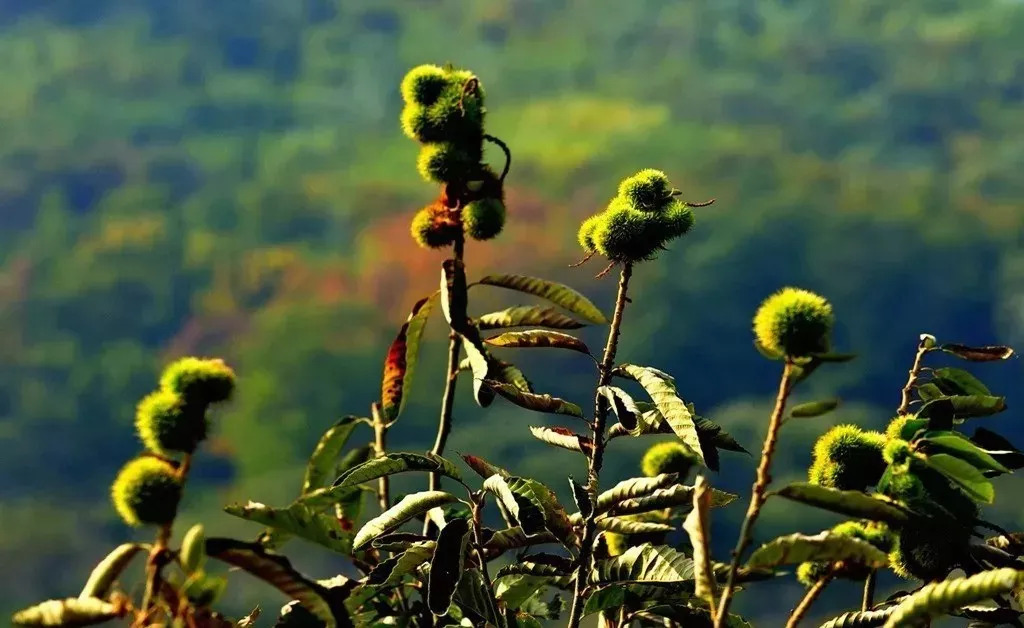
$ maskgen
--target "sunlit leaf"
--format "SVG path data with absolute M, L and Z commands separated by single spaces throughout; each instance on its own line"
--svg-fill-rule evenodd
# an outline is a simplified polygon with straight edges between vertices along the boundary
M 840 403 L 839 399 L 825 400 L 800 404 L 793 407 L 790 412 L 790 416 L 794 418 L 811 418 L 821 416 L 834 410 L 838 407 Z
M 985 503 L 992 503 L 994 499 L 994 488 L 990 480 L 985 477 L 974 465 L 959 458 L 948 454 L 941 453 L 928 455 L 926 459 L 928 466 L 938 471 L 962 489 L 966 493 L 976 500 Z
M 495 495 L 504 509 L 509 513 L 515 525 L 519 526 L 529 535 L 538 534 L 546 530 L 563 540 L 572 536 L 571 525 L 567 514 L 551 490 L 538 481 L 514 476 L 504 478 L 499 475 L 494 475 L 484 481 L 483 488 Z
M 649 495 L 656 490 L 670 486 L 676 483 L 679 478 L 678 474 L 668 473 L 650 477 L 631 478 L 620 482 L 611 488 L 598 495 L 596 507 L 597 512 L 604 512 L 625 500 Z
M 710 544 L 710 511 L 712 499 L 710 488 L 702 475 L 698 475 L 694 487 L 693 508 L 685 520 L 683 526 L 689 537 L 693 551 L 693 556 L 695 575 L 695 595 L 707 602 L 710 608 L 715 608 L 717 594 L 716 587 L 716 581 L 712 566 Z
M 471 327 L 463 337 L 463 347 L 467 355 L 473 378 L 473 389 L 474 399 L 480 407 L 487 407 L 494 401 L 494 391 L 483 383 L 493 376 L 498 365 L 484 346 L 476 329 Z M 510 384 L 515 388 L 520 389 L 519 385 Z
M 538 394 L 526 393 L 511 385 L 492 380 L 484 380 L 483 384 L 503 397 L 518 406 L 529 410 L 546 413 L 567 415 L 582 418 L 583 414 L 580 406 L 559 398 L 546 394 Z
M 381 514 L 367 522 L 354 537 L 353 544 L 354 551 L 360 549 L 379 536 L 394 530 L 415 517 L 425 514 L 430 509 L 457 501 L 453 495 L 442 491 L 424 491 L 405 496 L 402 500 Z
M 435 548 L 435 541 L 420 541 L 407 546 L 401 554 L 379 562 L 367 576 L 367 584 L 388 586 L 399 584 L 404 576 L 415 571 L 419 567 L 430 560 L 434 554 Z
M 448 259 L 443 262 L 440 286 L 441 304 L 445 319 L 453 330 L 461 334 L 470 326 L 467 314 L 467 287 L 464 262 L 458 260 Z
M 389 421 L 396 419 L 404 408 L 412 385 L 422 337 L 436 294 L 419 300 L 413 307 L 407 320 L 403 325 L 388 350 L 384 366 L 382 382 L 381 411 L 384 418 Z
M 886 554 L 867 542 L 853 537 L 835 535 L 828 532 L 823 532 L 816 535 L 794 534 L 780 537 L 761 546 L 752 553 L 746 565 L 751 568 L 772 567 L 810 562 L 826 562 L 847 561 L 875 568 L 883 567 L 888 563 Z
M 591 438 L 580 435 L 565 427 L 548 427 L 530 426 L 530 431 L 535 438 L 551 445 L 573 451 L 589 453 L 593 448 L 593 442 Z
M 898 525 L 906 522 L 911 514 L 898 504 L 856 491 L 851 490 L 845 491 L 807 483 L 793 483 L 779 490 L 777 494 L 788 499 L 833 512 L 851 517 L 883 522 Z
M 692 506 L 694 487 L 682 485 L 676 485 L 668 488 L 654 490 L 650 493 L 642 496 L 621 501 L 608 509 L 609 514 L 617 515 L 636 514 L 671 507 L 680 507 L 687 513 Z M 714 489 L 711 489 L 711 506 L 718 507 L 726 505 L 737 499 L 737 495 Z
M 127 543 L 119 546 L 113 550 L 94 567 L 78 598 L 87 599 L 96 598 L 105 599 L 110 592 L 112 585 L 135 557 L 145 550 L 148 551 L 148 546 L 136 543 Z
M 705 460 L 693 415 L 688 407 L 677 395 L 673 383 L 658 372 L 649 368 L 626 364 L 619 368 L 637 381 L 651 397 L 661 415 L 679 439 L 697 455 L 703 464 Z
M 958 344 L 945 344 L 939 347 L 943 351 L 957 356 L 968 361 L 981 362 L 1005 360 L 1014 355 L 1014 350 L 1006 346 L 990 346 L 974 347 Z
M 821 625 L 819 628 L 875 628 L 883 626 L 896 607 L 892 606 L 881 610 L 859 611 L 853 611 L 845 613 Z
M 319 441 L 308 461 L 302 487 L 302 494 L 306 494 L 324 485 L 326 479 L 332 470 L 353 431 L 360 424 L 360 418 L 352 416 L 347 416 L 339 421 L 325 432 Z
M 335 480 L 333 489 L 342 489 L 406 471 L 419 471 L 437 473 L 461 481 L 462 477 L 458 469 L 454 464 L 442 457 L 431 453 L 421 454 L 398 452 L 385 455 L 366 462 L 350 470 Z
M 481 457 L 470 455 L 461 455 L 461 457 L 470 468 L 482 478 L 486 479 L 493 475 L 499 475 L 504 478 L 512 476 L 508 471 L 490 463 Z
M 991 392 L 986 385 L 970 373 L 962 369 L 947 367 L 932 370 L 932 380 L 946 395 L 977 395 L 990 396 Z
M 589 349 L 584 342 L 571 335 L 556 331 L 542 330 L 529 330 L 508 332 L 484 339 L 485 343 L 492 346 L 504 348 L 561 348 L 590 355 Z
M 578 329 L 584 327 L 585 323 L 580 322 L 554 309 L 537 306 L 517 306 L 480 316 L 477 321 L 478 328 L 484 330 L 517 327 L 544 327 L 556 329 Z
M 547 530 L 532 535 L 528 534 L 520 527 L 514 527 L 504 530 L 497 531 L 484 542 L 484 548 L 488 555 L 496 555 L 508 550 L 558 542 L 557 538 Z
M 463 574 L 466 550 L 470 528 L 469 522 L 462 518 L 455 518 L 441 529 L 431 563 L 427 585 L 427 605 L 433 614 L 441 616 L 446 615 L 456 589 Z
M 966 578 L 953 578 L 934 583 L 927 584 L 916 592 L 906 596 L 892 612 L 885 624 L 885 628 L 893 628 L 916 625 L 923 620 L 944 615 L 967 605 L 983 601 L 1009 592 L 1024 583 L 1024 572 L 1010 568 L 1004 568 L 978 573 Z
M 569 476 L 569 483 L 579 513 L 585 518 L 590 516 L 594 511 L 594 504 L 587 489 L 576 481 L 572 476 Z
M 674 530 L 673 526 L 661 523 L 641 521 L 622 517 L 606 516 L 598 518 L 595 522 L 599 530 L 628 535 L 667 533 Z
M 925 438 L 920 441 L 928 455 L 935 453 L 945 453 L 961 459 L 971 464 L 979 470 L 990 470 L 1008 474 L 1008 469 L 1001 464 L 990 454 L 976 445 L 959 433 L 951 432 L 947 434 L 927 434 Z
M 668 546 L 646 544 L 628 548 L 623 554 L 609 559 L 597 561 L 588 579 L 591 585 L 621 582 L 670 583 L 692 581 L 694 576 L 693 561 L 683 553 Z
M 479 280 L 479 284 L 503 287 L 543 298 L 595 324 L 607 324 L 609 321 L 593 303 L 581 294 L 569 287 L 559 283 L 538 278 L 518 275 L 488 275 Z
M 250 502 L 245 505 L 231 504 L 224 509 L 228 514 L 265 525 L 323 546 L 337 552 L 347 554 L 351 552 L 352 533 L 342 528 L 339 522 L 335 517 L 317 512 L 300 502 L 296 502 L 287 508 L 275 509 L 256 502 Z
M 92 598 L 69 598 L 58 600 L 49 600 L 18 612 L 13 615 L 12 621 L 15 626 L 81 627 L 99 624 L 121 616 L 123 612 L 118 606 L 100 599 Z
M 621 425 L 632 434 L 638 427 L 638 421 L 642 414 L 636 403 L 629 394 L 617 387 L 609 386 L 600 386 L 597 391 L 607 400 L 609 406 L 612 410 Z

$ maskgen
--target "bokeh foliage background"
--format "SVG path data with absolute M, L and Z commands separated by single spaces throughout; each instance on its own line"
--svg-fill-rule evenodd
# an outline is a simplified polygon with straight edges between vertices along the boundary
M 251 536 L 257 531 L 218 512 L 223 502 L 251 497 L 282 505 L 298 491 L 301 465 L 321 432 L 343 414 L 364 413 L 379 391 L 379 370 L 387 344 L 415 299 L 435 288 L 440 255 L 415 248 L 406 231 L 409 217 L 432 193 L 414 171 L 416 147 L 400 134 L 398 81 L 412 64 L 450 61 L 477 71 L 489 91 L 489 131 L 510 143 L 509 226 L 497 243 L 467 247 L 470 276 L 498 270 L 564 279 L 608 307 L 614 280 L 594 281 L 597 264 L 574 271 L 576 224 L 606 202 L 618 180 L 643 166 L 663 168 L 689 200 L 719 199 L 698 215 L 697 229 L 656 262 L 640 268 L 623 344 L 623 358 L 673 371 L 685 396 L 753 451 L 761 439 L 777 373 L 751 348 L 750 318 L 759 300 L 781 285 L 798 284 L 830 296 L 838 314 L 837 348 L 859 353 L 858 361 L 828 370 L 806 394 L 836 392 L 846 404 L 831 418 L 787 426 L 777 480 L 797 477 L 810 461 L 809 443 L 830 424 L 848 420 L 880 428 L 894 411 L 918 332 L 973 343 L 1024 341 L 1024 4 L 1008 0 L 629 0 L 176 0 L 0 0 L 0 536 L 0 611 L 77 591 L 92 563 L 132 533 L 113 519 L 106 488 L 120 463 L 139 448 L 130 429 L 135 402 L 152 388 L 160 365 L 182 354 L 223 355 L 241 374 L 238 399 L 218 417 L 218 436 L 198 464 L 183 524 L 202 519 L 210 531 Z M 540 419 L 499 403 L 482 413 L 461 396 L 453 445 L 564 487 L 564 473 L 582 460 L 532 443 L 526 427 Z M 394 435 L 395 447 L 425 451 L 432 441 L 444 348 L 436 320 L 412 402 Z M 543 390 L 586 403 L 594 378 L 587 361 L 542 353 L 521 364 Z M 1012 418 L 1023 373 L 1017 361 L 979 373 L 1012 405 L 999 429 L 1024 441 Z M 760 535 L 825 526 L 822 516 L 770 506 Z M 606 467 L 609 481 L 634 471 L 642 444 L 616 442 Z M 747 491 L 754 460 L 729 454 L 717 486 Z M 731 543 L 743 506 L 719 511 L 713 534 L 722 556 Z M 230 603 L 275 605 L 277 594 L 238 579 Z M 767 626 L 785 609 L 753 595 L 739 606 Z M 299 552 L 299 565 L 321 577 L 339 568 L 329 556 Z M 1009 528 L 1024 525 L 1024 504 L 1003 499 L 997 519 Z M 798 596 L 792 583 L 763 587 L 761 596 Z M 829 600 L 856 593 L 836 585 Z M 585 334 L 599 346 L 601 330 Z

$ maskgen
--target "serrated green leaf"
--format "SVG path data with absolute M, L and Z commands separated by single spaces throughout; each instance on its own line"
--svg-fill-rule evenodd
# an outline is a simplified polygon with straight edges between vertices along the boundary
M 553 303 L 595 324 L 607 324 L 609 321 L 593 303 L 581 294 L 569 287 L 559 283 L 538 278 L 518 275 L 489 275 L 479 280 L 478 284 L 496 286 L 514 290 L 540 297 Z
M 491 346 L 505 348 L 560 348 L 590 355 L 590 350 L 584 342 L 574 336 L 560 332 L 541 329 L 532 329 L 530 330 L 508 332 L 484 339 L 485 343 Z
M 947 367 L 932 370 L 932 380 L 946 395 L 975 395 L 990 396 L 991 392 L 986 385 L 970 373 L 962 369 Z
M 925 448 L 926 453 L 945 453 L 961 459 L 971 464 L 981 471 L 989 470 L 1008 474 L 1008 469 L 1001 464 L 990 454 L 976 445 L 959 433 L 949 432 L 950 433 L 927 434 L 920 442 Z
M 959 344 L 945 344 L 939 347 L 943 351 L 969 361 L 979 362 L 983 362 L 1005 360 L 1013 356 L 1014 350 L 1007 346 L 989 346 L 975 347 Z
M 620 367 L 623 371 L 636 380 L 651 397 L 661 415 L 671 428 L 678 438 L 700 458 L 702 464 L 706 464 L 696 425 L 693 414 L 687 406 L 677 395 L 671 380 L 667 380 L 658 372 L 649 368 L 626 364 Z
M 548 564 L 539 563 L 527 560 L 524 558 L 514 563 L 507 565 L 499 570 L 495 577 L 500 578 L 512 575 L 524 575 L 555 578 L 567 577 L 571 575 L 571 570 Z
M 335 599 L 339 597 L 326 587 L 305 577 L 293 568 L 287 558 L 266 550 L 257 543 L 248 543 L 226 538 L 208 538 L 206 542 L 206 555 L 243 570 L 276 588 L 291 599 L 295 600 L 325 623 L 325 628 L 334 628 L 339 625 L 346 626 L 352 624 L 341 604 L 328 604 L 327 598 Z
M 48 600 L 14 614 L 12 621 L 15 626 L 44 626 L 69 628 L 95 625 L 106 622 L 119 616 L 118 607 L 101 599 L 91 598 L 69 598 L 60 600 Z
M 457 501 L 453 495 L 442 491 L 424 491 L 405 496 L 402 500 L 381 514 L 367 522 L 354 537 L 353 544 L 353 550 L 359 550 L 374 539 L 386 533 L 393 531 L 411 519 L 424 514 L 430 509 Z
M 621 501 L 609 508 L 607 512 L 612 515 L 636 514 L 671 507 L 684 508 L 683 513 L 688 513 L 691 506 L 692 508 L 693 487 L 682 485 L 677 485 L 667 488 L 655 490 L 646 495 Z M 735 500 L 738 496 L 722 491 L 712 489 L 711 506 L 718 507 L 726 505 Z
M 952 396 L 947 398 L 952 402 L 956 418 L 968 418 L 988 416 L 1005 411 L 1007 407 L 1005 397 L 1001 397 L 980 395 L 972 395 L 968 396 Z
M 624 429 L 628 431 L 632 434 L 640 427 L 638 422 L 642 414 L 636 403 L 629 394 L 619 388 L 612 386 L 600 386 L 597 391 L 607 400 L 609 406 Z
M 491 593 L 478 569 L 468 569 L 461 579 L 455 592 L 454 599 L 457 605 L 465 612 L 475 615 L 475 620 L 490 626 L 501 626 L 501 618 L 495 617 L 489 600 Z
M 573 537 L 572 527 L 567 514 L 552 491 L 541 483 L 535 480 L 512 476 L 505 478 L 495 474 L 483 482 L 483 488 L 494 495 L 516 525 L 521 527 L 526 534 L 538 534 L 547 530 L 563 541 Z
M 692 581 L 694 576 L 693 561 L 683 553 L 668 546 L 662 545 L 658 546 L 646 544 L 628 548 L 623 554 L 609 559 L 596 561 L 595 566 L 588 578 L 589 583 L 593 585 L 611 584 L 617 582 L 636 582 L 665 584 Z
M 325 432 L 319 441 L 308 461 L 301 489 L 303 495 L 323 486 L 326 479 L 334 467 L 338 458 L 355 428 L 360 424 L 360 418 L 352 416 L 346 416 Z
M 534 392 L 532 383 L 528 380 L 522 370 L 513 364 L 500 360 L 491 355 L 490 359 L 491 363 L 489 375 L 490 378 L 513 386 L 526 393 L 532 393 Z
M 990 599 L 995 596 L 1005 594 L 1021 584 L 1024 579 L 1022 572 L 1011 568 L 1003 568 L 979 573 L 969 577 L 948 579 L 940 582 L 927 584 L 918 591 L 904 598 L 894 610 L 885 623 L 885 628 L 896 628 L 914 625 L 923 620 L 943 615 L 967 605 Z
M 384 477 L 407 471 L 418 471 L 438 473 L 461 482 L 462 477 L 457 467 L 451 462 L 442 457 L 431 453 L 421 454 L 402 452 L 396 452 L 375 458 L 355 467 L 335 480 L 332 489 L 343 489 L 361 484 Z
M 565 427 L 554 427 L 532 426 L 529 428 L 532 435 L 539 440 L 548 444 L 572 451 L 581 452 L 591 452 L 593 448 L 593 442 L 591 438 L 577 434 Z
M 427 586 L 427 604 L 432 613 L 439 616 L 446 615 L 456 589 L 463 574 L 466 550 L 470 528 L 470 524 L 466 519 L 454 518 L 440 530 L 431 564 Z
M 898 504 L 856 491 L 845 491 L 802 482 L 791 484 L 778 491 L 777 494 L 788 499 L 847 516 L 899 525 L 906 522 L 910 517 L 910 513 Z
M 507 470 L 492 464 L 481 457 L 470 455 L 462 455 L 460 456 L 469 467 L 482 478 L 486 479 L 493 475 L 499 475 L 504 478 L 512 477 Z
M 941 473 L 958 486 L 966 493 L 976 500 L 985 503 L 992 503 L 994 499 L 994 488 L 991 482 L 972 464 L 952 455 L 942 453 L 927 455 L 926 462 L 928 466 Z
M 597 588 L 587 599 L 583 611 L 584 616 L 619 608 L 625 604 L 628 591 L 627 587 L 622 585 L 611 585 Z
M 388 350 L 385 361 L 382 380 L 381 413 L 387 421 L 394 421 L 404 409 L 413 380 L 416 368 L 422 336 L 437 293 L 418 301 L 413 307 L 406 321 L 401 328 Z
M 463 348 L 467 355 L 473 378 L 473 391 L 474 399 L 479 406 L 485 408 L 490 406 L 494 399 L 494 391 L 483 384 L 485 380 L 496 377 L 497 363 L 484 346 L 479 334 L 475 328 L 470 327 L 463 336 Z M 507 374 L 503 369 L 501 375 L 503 377 Z M 513 385 L 514 388 L 519 388 L 519 385 Z
M 427 540 L 415 542 L 404 547 L 404 551 L 396 556 L 382 561 L 375 566 L 367 576 L 367 584 L 383 586 L 390 586 L 399 584 L 404 576 L 415 571 L 419 567 L 430 560 L 434 554 L 436 543 L 432 541 Z
M 556 329 L 579 329 L 586 325 L 553 309 L 537 306 L 517 306 L 483 315 L 477 321 L 478 328 L 484 330 L 517 327 L 544 327 Z
M 262 524 L 274 529 L 279 529 L 289 534 L 323 546 L 340 553 L 347 554 L 351 552 L 352 533 L 343 529 L 335 517 L 317 512 L 301 502 L 297 502 L 284 509 L 275 509 L 261 503 L 249 501 L 246 505 L 232 504 L 224 508 L 225 512 L 237 517 Z
M 600 513 L 609 510 L 619 503 L 625 500 L 649 495 L 656 490 L 668 487 L 676 483 L 679 478 L 678 474 L 668 473 L 650 477 L 631 478 L 620 482 L 611 488 L 598 495 L 596 507 L 596 511 Z
M 489 555 L 496 555 L 508 550 L 558 542 L 558 540 L 551 532 L 545 531 L 532 535 L 528 534 L 519 526 L 495 532 L 484 544 L 485 552 Z
M 526 575 L 511 575 L 496 579 L 495 584 L 495 597 L 502 602 L 509 608 L 517 608 L 543 588 L 551 581 L 551 577 Z
M 119 546 L 113 550 L 102 560 L 96 566 L 92 571 L 78 598 L 87 599 L 97 598 L 105 599 L 108 595 L 113 584 L 133 559 L 143 551 L 148 551 L 148 546 L 136 543 L 127 543 Z
M 496 392 L 504 398 L 518 406 L 533 411 L 571 416 L 582 418 L 583 414 L 580 406 L 562 399 L 557 398 L 547 394 L 539 394 L 525 393 L 514 386 L 493 380 L 483 380 L 484 386 Z
M 599 530 L 612 532 L 627 535 L 666 533 L 672 532 L 674 527 L 663 523 L 639 521 L 622 517 L 605 516 L 597 518 L 595 522 Z
M 816 535 L 794 534 L 780 537 L 762 546 L 753 552 L 747 563 L 747 568 L 763 568 L 811 562 L 826 562 L 847 561 L 875 568 L 884 567 L 887 563 L 887 556 L 868 542 L 851 537 L 835 535 L 828 532 L 823 532 Z
M 883 626 L 896 607 L 892 606 L 881 610 L 861 611 L 854 611 L 845 613 L 821 625 L 820 628 L 875 628 Z
M 594 504 L 587 489 L 576 481 L 572 476 L 568 478 L 574 501 L 581 516 L 585 518 L 590 516 L 594 511 Z
M 693 508 L 684 521 L 683 528 L 688 534 L 693 550 L 693 556 L 695 576 L 695 595 L 706 602 L 710 608 L 716 608 L 717 583 L 712 566 L 710 544 L 710 510 L 712 502 L 712 493 L 703 475 L 698 475 L 694 484 Z
M 793 407 L 790 412 L 790 416 L 794 418 L 811 418 L 821 416 L 835 410 L 840 404 L 840 399 L 825 400 L 800 404 Z

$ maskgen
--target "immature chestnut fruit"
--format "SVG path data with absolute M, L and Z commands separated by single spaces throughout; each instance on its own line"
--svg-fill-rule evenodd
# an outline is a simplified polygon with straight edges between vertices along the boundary
M 161 378 L 161 389 L 179 394 L 188 405 L 204 406 L 228 400 L 234 391 L 236 377 L 234 372 L 222 359 L 204 359 L 192 357 L 185 357 L 171 364 L 165 369 Z
M 881 454 L 886 443 L 884 434 L 871 431 L 864 431 L 854 425 L 839 425 L 830 429 L 817 440 L 813 449 L 812 463 L 808 473 L 810 483 L 842 490 L 863 490 L 878 483 L 887 466 Z
M 689 473 L 699 462 L 698 458 L 688 447 L 677 441 L 669 441 L 658 443 L 649 448 L 643 457 L 641 463 L 642 472 L 649 477 L 667 473 L 676 473 L 682 478 L 686 477 Z
M 159 525 L 170 523 L 174 519 L 181 496 L 182 486 L 175 467 L 167 461 L 147 456 L 134 459 L 126 464 L 118 474 L 112 486 L 111 492 L 113 504 L 117 512 L 128 525 L 139 526 L 146 524 Z
M 803 357 L 816 353 L 827 352 L 830 346 L 829 336 L 834 322 L 832 307 L 825 298 L 806 290 L 787 287 L 767 298 L 758 309 L 754 319 L 754 330 L 758 343 L 768 351 L 792 357 Z
M 149 451 L 165 456 L 169 456 L 175 453 L 192 453 L 200 442 L 207 437 L 208 423 L 203 406 L 187 404 L 182 396 L 170 390 L 159 390 L 143 398 L 137 407 L 135 424 L 141 440 Z

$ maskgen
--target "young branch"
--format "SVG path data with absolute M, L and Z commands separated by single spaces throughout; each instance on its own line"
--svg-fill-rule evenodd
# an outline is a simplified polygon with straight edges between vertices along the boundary
M 924 356 L 930 349 L 924 336 L 920 340 L 912 367 L 909 372 L 908 380 L 902 390 L 901 395 L 901 403 L 897 411 L 898 415 L 903 416 L 908 414 L 913 388 L 920 374 L 921 369 Z
M 381 413 L 379 403 L 375 402 L 371 406 L 371 413 L 375 439 L 374 443 L 375 457 L 382 457 L 386 455 L 387 451 L 387 434 L 388 426 L 385 422 Z M 378 499 L 378 503 L 382 512 L 386 511 L 390 506 L 389 483 L 389 479 L 387 474 L 378 480 L 378 488 L 377 493 Z
M 785 364 L 778 391 L 774 409 L 772 413 L 748 509 L 740 531 L 738 542 L 733 552 L 726 585 L 722 593 L 714 626 L 718 628 L 724 627 L 735 586 L 737 574 L 743 554 L 751 542 L 752 531 L 767 496 L 767 488 L 771 480 L 770 469 L 786 405 L 792 386 L 793 362 L 787 358 Z
M 632 265 L 626 262 L 621 271 L 615 308 L 602 360 L 599 366 L 598 388 L 608 385 L 611 381 L 624 311 L 627 301 L 627 291 L 632 272 Z M 568 628 L 578 628 L 582 616 L 584 591 L 586 587 L 596 534 L 596 513 L 591 513 L 584 522 L 584 531 L 579 554 L 573 600 L 568 624 Z M 605 428 L 608 410 L 607 399 L 598 391 L 595 395 L 595 416 L 592 426 L 594 446 L 589 457 L 588 484 L 587 489 L 594 501 L 599 488 L 599 476 L 602 465 L 605 446 Z
M 817 581 L 806 593 L 804 597 L 792 613 L 786 625 L 786 628 L 795 628 L 810 608 L 833 578 L 833 574 L 827 574 Z
M 439 456 L 443 454 L 452 426 L 454 402 L 456 387 L 459 371 L 459 359 L 461 347 L 461 338 L 453 329 L 450 333 L 449 350 L 445 384 L 442 400 L 441 411 L 436 438 L 430 453 Z M 453 256 L 457 263 L 462 262 L 464 254 L 464 236 L 462 232 L 461 219 L 460 215 L 458 235 L 453 246 Z M 440 490 L 440 475 L 432 472 L 429 477 L 429 490 Z
M 167 561 L 168 547 L 171 535 L 173 522 L 162 525 L 158 530 L 157 536 L 148 556 L 146 564 L 146 583 L 142 603 L 140 607 L 140 616 L 148 618 L 156 598 L 162 586 L 162 570 Z M 191 467 L 192 454 L 186 453 L 177 469 L 177 473 L 183 490 Z
M 482 138 L 498 146 L 505 153 L 505 164 L 499 179 L 503 183 L 510 169 L 512 158 L 511 152 L 508 146 L 505 142 L 498 138 L 489 134 L 485 134 Z
M 494 589 L 492 581 L 490 577 L 486 558 L 484 553 L 481 532 L 483 526 L 482 519 L 482 511 L 484 503 L 482 497 L 478 498 L 474 496 L 472 514 L 473 544 L 475 552 L 480 563 L 480 568 L 487 592 L 487 603 L 494 617 L 499 621 L 503 620 L 500 612 L 498 604 L 494 596 Z

